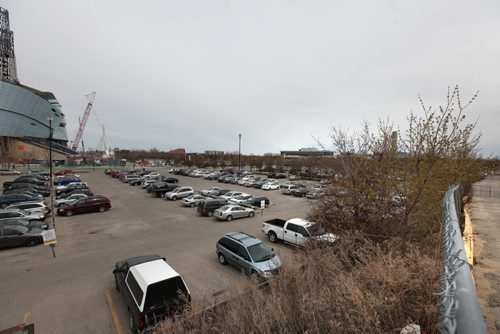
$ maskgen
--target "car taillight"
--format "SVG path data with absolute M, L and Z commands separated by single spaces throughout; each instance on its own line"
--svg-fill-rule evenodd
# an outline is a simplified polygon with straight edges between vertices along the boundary
M 46 205 L 44 208 L 44 211 L 48 211 L 49 209 Z
M 140 315 L 137 320 L 136 323 L 138 329 L 141 330 L 144 328 L 145 323 L 145 319 L 144 315 Z

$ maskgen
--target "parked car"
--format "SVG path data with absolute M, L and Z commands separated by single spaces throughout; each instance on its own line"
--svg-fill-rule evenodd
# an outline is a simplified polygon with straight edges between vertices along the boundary
M 164 181 L 168 183 L 177 183 L 180 181 L 176 178 L 172 177 L 166 177 Z
M 36 201 L 22 202 L 9 205 L 6 209 L 20 209 L 29 212 L 37 212 L 42 213 L 46 216 L 51 213 L 51 210 L 47 203 L 43 200 L 38 200 Z
M 221 220 L 231 221 L 234 219 L 246 217 L 253 217 L 255 214 L 254 209 L 240 206 L 238 205 L 225 205 L 215 210 L 213 216 Z
M 30 184 L 42 187 L 48 187 L 48 182 L 44 180 L 28 176 L 23 176 L 19 178 L 18 178 L 13 181 L 7 181 L 3 183 L 3 188 L 7 188 L 12 185 L 16 184 Z
M 80 213 L 97 212 L 103 212 L 111 208 L 111 203 L 109 199 L 103 196 L 96 196 L 94 197 L 86 198 L 78 200 L 73 203 L 60 206 L 57 210 L 57 213 L 60 215 L 72 216 L 74 214 Z
M 66 188 L 58 190 L 56 190 L 56 196 L 58 196 L 65 193 L 69 193 L 75 190 L 83 189 L 87 189 L 88 191 L 88 187 L 86 183 L 83 183 L 79 182 L 77 183 L 72 183 L 68 184 Z
M 7 225 L 0 228 L 0 248 L 4 248 L 20 246 L 34 246 L 43 242 L 43 239 L 41 235 L 42 230 L 38 228 L 32 228 L 24 226 L 16 225 Z
M 257 280 L 264 279 L 268 279 L 278 274 L 281 263 L 279 256 L 274 253 L 272 249 L 260 240 L 250 235 L 243 232 L 232 232 L 226 234 L 217 242 L 215 251 L 219 261 L 223 265 L 229 264 L 241 270 L 251 277 Z
M 331 233 L 326 232 L 321 226 L 313 222 L 298 218 L 295 218 L 287 220 L 277 219 L 266 220 L 263 224 L 262 232 L 268 236 L 269 241 L 274 243 L 282 239 L 286 243 L 287 243 L 299 246 L 305 246 L 307 242 L 334 243 L 338 237 Z
M 283 194 L 288 195 L 293 194 L 293 191 L 300 188 L 300 186 L 295 184 L 288 184 L 290 185 L 286 185 L 281 188 Z
M 219 198 L 226 200 L 229 200 L 237 196 L 245 195 L 249 195 L 247 194 L 242 192 L 236 191 L 231 191 L 219 196 Z
M 55 176 L 61 176 L 69 174 L 75 174 L 75 172 L 74 171 L 70 169 L 65 169 L 67 170 L 63 170 L 55 172 L 54 173 Z
M 215 210 L 227 204 L 227 201 L 222 199 L 210 199 L 200 203 L 197 209 L 197 212 L 202 215 L 209 216 L 209 217 L 213 216 Z
M 5 195 L 0 195 L 0 206 L 1 208 L 5 208 L 10 205 L 16 203 L 29 201 L 33 201 L 40 200 L 40 198 L 23 194 L 9 194 Z
M 26 219 L 16 218 L 9 218 L 5 219 L 0 219 L 0 228 L 5 226 L 8 225 L 17 225 L 24 226 L 30 228 L 48 229 L 48 224 L 44 222 L 36 220 L 34 220 L 30 221 Z
M 26 183 L 15 183 L 8 186 L 8 187 L 4 189 L 4 193 L 15 189 L 27 189 L 33 191 L 35 191 L 41 194 L 45 197 L 49 195 L 50 194 L 50 190 L 46 187 L 40 186 L 34 184 Z
M 167 193 L 179 187 L 178 185 L 169 183 L 161 182 L 163 183 L 156 184 L 151 188 L 151 192 L 152 192 L 154 196 L 164 198 L 166 193 Z
M 326 195 L 324 191 L 319 189 L 314 188 L 307 192 L 306 197 L 309 199 L 315 199 L 322 198 Z
M 81 182 L 80 178 L 73 175 L 65 175 L 61 177 L 57 177 L 54 181 L 54 185 L 62 185 L 74 182 Z
M 260 208 L 261 206 L 261 202 L 264 201 L 264 206 L 265 208 L 269 207 L 270 203 L 270 199 L 264 196 L 260 196 L 258 197 L 254 197 L 252 202 L 249 203 L 249 204 Z
M 201 190 L 200 193 L 205 196 L 219 196 L 219 191 L 222 189 L 218 187 L 209 187 L 209 188 Z
M 269 179 L 265 179 L 263 178 L 259 180 L 254 182 L 253 187 L 257 189 L 261 189 L 263 185 L 269 182 Z
M 261 189 L 264 190 L 275 190 L 280 188 L 280 185 L 275 181 L 270 181 L 272 182 L 268 182 L 262 185 Z
M 186 197 L 182 200 L 182 204 L 185 206 L 187 206 L 192 207 L 197 206 L 208 198 L 202 195 L 195 195 L 197 194 Z
M 19 175 L 20 173 L 19 171 L 12 169 L 0 169 L 0 175 Z
M 248 204 L 254 200 L 254 197 L 255 196 L 246 194 L 247 195 L 244 195 L 236 196 L 228 200 L 229 203 L 237 205 L 246 204 Z
M 122 180 L 125 183 L 131 183 L 129 182 L 134 181 L 140 179 L 141 177 L 140 175 L 132 174 L 128 174 L 130 175 L 125 175 Z
M 54 205 L 58 207 L 64 204 L 71 203 L 77 200 L 78 200 L 90 197 L 89 196 L 85 194 L 81 193 L 78 193 L 74 194 L 65 198 L 56 199 Z
M 309 190 L 305 187 L 299 187 L 297 188 L 292 190 L 291 193 L 293 196 L 298 197 L 305 197 Z
M 19 209 L 1 209 L 0 212 L 0 220 L 4 219 L 17 218 L 25 219 L 29 221 L 35 221 L 33 220 L 44 221 L 45 219 L 45 215 L 41 213 L 37 212 L 29 212 Z
M 62 199 L 67 198 L 75 194 L 84 194 L 90 197 L 95 195 L 88 189 L 77 189 L 70 192 L 61 194 L 55 199 Z
M 166 316 L 173 316 L 181 314 L 190 306 L 191 298 L 190 292 L 184 280 L 171 266 L 167 264 L 165 259 L 157 255 L 149 255 L 130 258 L 116 262 L 113 272 L 116 290 L 120 291 L 128 311 L 130 329 L 132 333 L 147 331 L 156 325 L 156 323 L 164 320 Z
M 3 195 L 14 194 L 22 194 L 27 195 L 33 197 L 44 198 L 43 194 L 40 193 L 33 189 L 29 188 L 22 188 L 18 189 L 15 189 L 7 190 L 3 192 Z
M 67 189 L 69 187 L 74 187 L 76 185 L 83 185 L 88 186 L 87 182 L 73 182 L 68 184 L 57 186 L 55 188 L 57 193 L 57 191 L 59 191 Z
M 194 191 L 192 187 L 179 187 L 170 191 L 165 194 L 165 198 L 171 200 L 175 200 L 184 198 L 194 194 Z

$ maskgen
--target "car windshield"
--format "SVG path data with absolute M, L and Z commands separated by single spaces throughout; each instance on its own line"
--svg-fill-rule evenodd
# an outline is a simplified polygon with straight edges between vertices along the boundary
M 261 262 L 266 261 L 275 257 L 275 255 L 269 247 L 265 244 L 261 242 L 259 243 L 248 247 L 248 250 L 254 262 Z
M 311 236 L 320 236 L 326 234 L 326 230 L 318 224 L 314 224 L 308 227 L 307 228 L 307 229 Z

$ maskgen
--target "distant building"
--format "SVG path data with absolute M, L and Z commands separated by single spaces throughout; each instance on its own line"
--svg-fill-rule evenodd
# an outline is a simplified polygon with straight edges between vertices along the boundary
M 280 153 L 283 159 L 291 158 L 308 157 L 316 157 L 333 156 L 333 152 L 331 151 L 323 150 L 319 150 L 315 148 L 303 148 L 296 151 L 280 151 Z
M 179 148 L 166 152 L 167 155 L 172 156 L 185 156 L 186 152 L 184 148 Z
M 203 154 L 210 156 L 222 156 L 224 155 L 224 151 L 208 150 L 203 152 L 205 153 Z

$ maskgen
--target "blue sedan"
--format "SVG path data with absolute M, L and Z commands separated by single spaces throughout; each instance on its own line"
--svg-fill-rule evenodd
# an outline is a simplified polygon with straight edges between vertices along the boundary
M 77 182 L 81 182 L 80 178 L 73 176 L 63 176 L 65 177 L 56 178 L 56 179 L 54 182 L 55 185 L 65 185 L 71 183 Z

